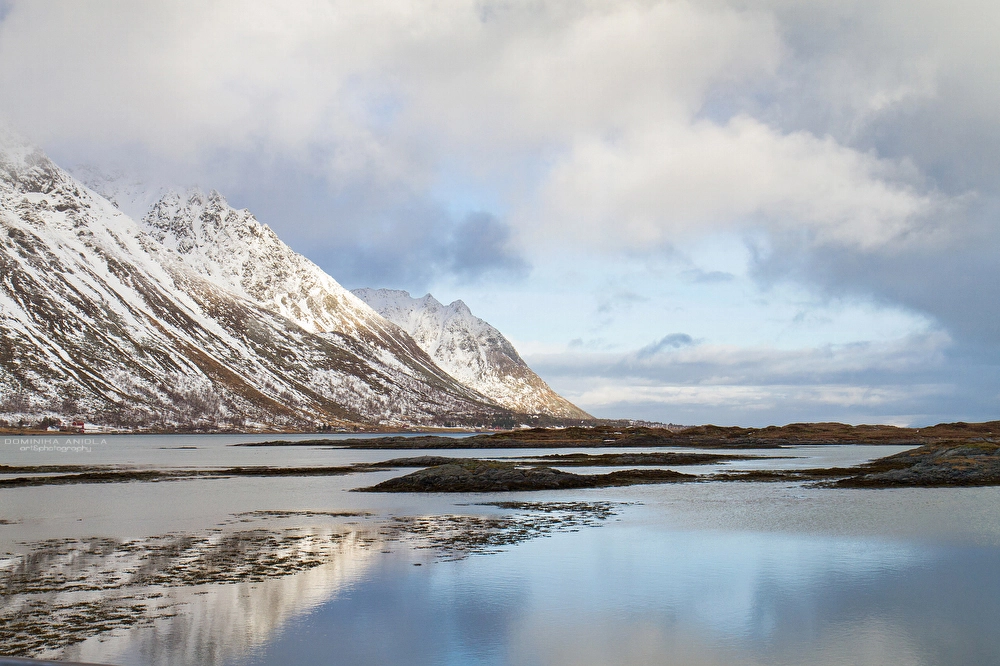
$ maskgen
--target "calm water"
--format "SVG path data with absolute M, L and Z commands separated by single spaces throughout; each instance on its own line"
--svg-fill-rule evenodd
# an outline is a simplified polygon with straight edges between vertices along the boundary
M 234 664 L 329 663 L 530 664 L 990 664 L 1000 658 L 1000 639 L 995 629 L 1000 613 L 997 549 L 907 543 L 888 540 L 721 531 L 680 531 L 627 523 L 525 544 L 504 554 L 416 569 L 394 561 L 380 563 L 364 580 L 283 629 L 267 645 L 227 662 Z
M 367 511 L 361 518 L 296 515 L 247 522 L 246 528 L 273 527 L 339 531 L 344 537 L 324 553 L 322 566 L 261 581 L 158 588 L 174 612 L 145 626 L 101 634 L 59 653 L 79 660 L 125 664 L 817 664 L 999 664 L 1000 653 L 1000 489 L 827 490 L 794 484 L 704 483 L 503 495 L 388 495 L 348 492 L 394 475 L 399 471 L 331 477 L 251 478 L 9 489 L 0 491 L 0 546 L 15 557 L 54 537 L 136 539 L 158 535 L 243 529 L 236 515 L 254 511 Z M 456 559 L 416 538 L 392 539 L 382 527 L 397 516 L 503 515 L 505 510 L 476 504 L 496 500 L 615 502 L 614 515 L 594 526 L 553 531 L 494 552 Z M 125 464 L 182 467 L 245 465 L 334 465 L 404 456 L 408 452 L 238 448 L 225 446 L 247 437 L 98 437 L 90 453 L 29 452 L 6 446 L 4 464 Z M 730 463 L 726 468 L 805 467 L 852 464 L 900 450 L 888 447 L 804 447 L 791 450 L 754 452 L 763 459 Z M 524 452 L 498 450 L 471 455 L 513 456 Z M 84 566 L 69 558 L 62 567 Z

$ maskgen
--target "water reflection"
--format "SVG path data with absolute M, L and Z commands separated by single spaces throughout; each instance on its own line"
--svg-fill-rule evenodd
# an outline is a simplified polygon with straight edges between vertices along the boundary
M 151 625 L 110 636 L 104 635 L 92 638 L 68 649 L 64 654 L 66 658 L 78 661 L 152 666 L 208 665 L 221 663 L 236 656 L 245 655 L 274 637 L 289 622 L 334 597 L 362 577 L 370 566 L 374 553 L 371 543 L 358 539 L 355 533 L 339 542 L 336 552 L 325 564 L 298 574 L 251 583 L 219 584 L 163 589 L 165 606 L 175 609 L 175 614 L 155 620 Z
M 991 628 L 1000 611 L 1000 584 L 994 574 L 1000 562 L 997 549 L 773 535 L 635 530 L 619 528 L 595 530 L 524 544 L 507 553 L 419 569 L 387 565 L 375 569 L 362 585 L 317 609 L 252 658 L 231 661 L 235 664 L 391 663 L 560 664 L 950 664 L 997 663 L 1000 641 Z
M 329 525 L 323 527 L 274 529 L 257 526 L 247 529 L 214 530 L 199 534 L 169 534 L 127 541 L 105 538 L 51 540 L 28 546 L 28 553 L 0 559 L 0 633 L 4 652 L 85 661 L 154 664 L 210 664 L 264 642 L 291 617 L 321 603 L 363 573 L 380 541 L 378 534 Z
M 106 612 L 117 600 L 147 607 L 149 622 L 125 623 L 50 655 L 90 662 L 143 665 L 228 664 L 235 666 L 333 663 L 356 664 L 920 664 L 997 663 L 1000 641 L 992 626 L 1000 615 L 1000 548 L 941 542 L 728 530 L 678 529 L 652 521 L 659 507 L 630 506 L 579 531 L 547 529 L 505 542 L 502 551 L 454 560 L 454 550 L 433 542 L 440 529 L 414 530 L 402 537 L 383 520 L 305 529 L 279 527 L 297 520 L 289 515 L 267 528 L 235 522 L 234 532 L 165 536 L 136 542 L 107 540 L 54 542 L 19 565 L 35 586 L 6 597 L 7 603 L 49 604 L 39 621 L 71 627 L 73 605 L 101 599 Z M 5 590 L 15 591 L 17 577 L 6 577 Z
M 130 540 L 102 537 L 54 539 L 23 545 L 25 552 L 0 558 L 0 649 L 18 654 L 102 662 L 149 664 L 214 664 L 240 656 L 267 641 L 292 618 L 324 602 L 362 575 L 376 558 L 399 549 L 408 556 L 421 552 L 430 564 L 459 561 L 475 554 L 494 553 L 540 537 L 592 527 L 616 515 L 621 506 L 606 502 L 503 502 L 470 507 L 474 513 L 377 517 L 369 513 L 305 510 L 252 511 L 236 514 L 218 528 L 199 533 L 171 533 Z
M 0 630 L 10 630 L 12 617 L 36 622 L 57 638 L 77 624 L 108 630 L 51 656 L 117 664 L 451 664 L 745 664 L 937 664 L 1000 663 L 1000 641 L 992 630 L 1000 609 L 1000 524 L 996 520 L 1000 488 L 831 490 L 795 484 L 711 483 L 488 495 L 379 495 L 345 492 L 399 473 L 391 471 L 339 477 L 264 478 L 7 489 L 3 495 L 0 549 L 13 552 L 0 571 L 50 572 L 49 589 L 17 590 L 6 578 L 0 602 Z M 166 451 L 143 439 L 106 454 L 107 462 L 189 466 L 228 464 L 340 464 L 397 457 L 399 452 L 229 448 L 213 439 L 197 450 Z M 801 447 L 775 453 L 801 456 L 739 463 L 764 467 L 853 463 L 892 451 L 870 447 Z M 498 500 L 585 503 L 591 518 L 567 520 L 537 510 L 528 520 L 498 520 L 507 509 L 478 504 Z M 59 537 L 46 554 L 22 545 Z M 145 576 L 143 592 L 115 588 Z M 244 532 L 240 548 L 227 544 L 225 535 Z M 371 512 L 355 520 L 321 514 Z M 484 526 L 504 532 L 499 538 L 482 538 Z

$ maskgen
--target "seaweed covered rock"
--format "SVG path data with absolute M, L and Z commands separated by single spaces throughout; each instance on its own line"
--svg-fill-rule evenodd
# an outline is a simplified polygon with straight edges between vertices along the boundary
M 923 487 L 1000 485 L 1000 443 L 985 441 L 962 442 L 947 441 L 923 446 L 891 456 L 879 459 L 861 467 L 858 474 L 837 481 L 834 485 L 842 487 Z
M 601 475 L 579 475 L 543 466 L 521 466 L 514 463 L 468 459 L 457 459 L 456 461 L 415 471 L 409 474 L 382 482 L 372 487 L 360 490 L 380 492 L 491 492 L 588 488 L 681 481 L 697 478 L 691 475 L 663 469 L 623 470 Z

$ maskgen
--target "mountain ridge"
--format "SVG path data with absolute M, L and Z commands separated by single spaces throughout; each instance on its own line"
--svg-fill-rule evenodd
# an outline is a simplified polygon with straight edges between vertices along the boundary
M 512 410 L 464 383 L 442 368 L 403 328 L 380 315 L 302 255 L 295 253 L 247 210 L 234 210 L 218 191 L 164 189 L 140 222 L 121 211 L 122 206 L 55 165 L 42 151 L 0 127 L 0 395 L 0 413 L 17 416 L 57 415 L 131 426 L 257 428 L 294 428 L 465 424 L 515 426 L 522 419 Z M 130 202 L 151 198 L 133 186 Z M 111 178 L 95 186 L 115 185 Z
M 0 411 L 12 414 L 97 414 L 106 421 L 130 424 L 224 422 L 235 427 L 382 424 L 434 424 L 444 420 L 474 423 L 509 417 L 509 413 L 446 375 L 401 332 L 344 291 L 344 299 L 382 328 L 342 326 L 328 332 L 311 332 L 287 317 L 219 286 L 150 236 L 136 222 L 52 163 L 42 152 L 7 136 L 0 151 L 0 341 Z

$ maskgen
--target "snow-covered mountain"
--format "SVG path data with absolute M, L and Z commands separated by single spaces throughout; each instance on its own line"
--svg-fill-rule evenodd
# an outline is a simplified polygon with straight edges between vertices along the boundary
M 510 342 L 495 328 L 483 320 L 474 316 L 464 302 L 458 300 L 446 306 L 429 294 L 421 298 L 412 298 L 407 291 L 384 289 L 357 289 L 352 291 L 382 316 L 403 328 L 436 363 L 458 381 L 515 412 L 545 414 L 561 418 L 585 419 L 593 418 L 557 394 L 526 365 Z
M 184 192 L 170 191 L 150 208 L 142 220 L 142 226 L 168 252 L 174 253 L 191 269 L 215 284 L 284 316 L 313 333 L 337 333 L 355 336 L 374 330 L 382 336 L 412 347 L 409 337 L 403 334 L 312 262 L 285 245 L 269 227 L 258 222 L 248 210 L 234 210 L 216 190 L 206 193 L 195 187 Z
M 83 416 L 95 421 L 130 423 L 221 423 L 302 426 L 308 424 L 482 422 L 510 417 L 509 412 L 443 372 L 403 330 L 384 319 L 301 256 L 295 254 L 246 211 L 234 211 L 217 193 L 169 193 L 152 208 L 143 226 L 51 162 L 42 152 L 0 128 L 0 412 L 17 415 Z
M 121 171 L 109 172 L 93 165 L 85 164 L 68 169 L 69 173 L 77 180 L 113 204 L 116 208 L 135 221 L 139 221 L 149 212 L 153 205 L 174 188 L 160 184 L 154 185 L 142 179 L 132 177 Z

